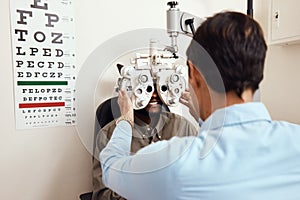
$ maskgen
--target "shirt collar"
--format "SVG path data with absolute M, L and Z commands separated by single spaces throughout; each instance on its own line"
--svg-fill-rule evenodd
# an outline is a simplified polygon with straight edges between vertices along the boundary
M 266 120 L 264 121 L 271 121 L 271 118 L 265 106 L 260 102 L 249 102 L 251 103 L 247 103 L 237 104 L 220 109 L 217 110 L 210 115 L 203 123 L 201 127 L 200 132 L 206 130 L 212 130 L 217 129 L 221 127 L 244 123 L 249 122 Z
M 168 119 L 167 115 L 164 111 L 162 112 L 161 112 L 157 125 L 153 127 L 147 124 L 141 120 L 137 118 L 133 119 L 139 124 L 138 126 L 135 122 L 134 129 L 136 129 L 139 134 L 144 135 L 149 133 L 150 134 L 154 134 L 153 130 L 156 129 L 158 133 L 161 131 L 165 124 L 166 123 L 167 123 L 169 119 Z

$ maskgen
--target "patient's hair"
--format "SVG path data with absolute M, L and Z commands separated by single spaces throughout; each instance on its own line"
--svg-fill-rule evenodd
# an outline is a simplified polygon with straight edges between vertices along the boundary
M 187 51 L 187 56 L 200 71 L 208 84 L 212 89 L 218 92 L 222 92 L 235 91 L 239 97 L 246 88 L 250 88 L 254 91 L 259 88 L 259 84 L 263 78 L 263 74 L 264 64 L 267 47 L 264 39 L 263 32 L 259 24 L 249 16 L 236 12 L 223 12 L 215 15 L 212 17 L 206 19 L 196 31 L 192 41 Z M 216 66 L 219 72 L 224 85 L 222 87 L 218 86 L 215 82 L 214 74 L 211 71 L 211 65 Z M 211 58 L 205 58 L 208 52 Z

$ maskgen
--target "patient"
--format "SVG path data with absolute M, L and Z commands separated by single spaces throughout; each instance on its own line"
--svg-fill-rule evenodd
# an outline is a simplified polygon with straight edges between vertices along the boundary
M 163 103 L 155 88 L 151 99 L 146 107 L 140 110 L 134 110 L 134 120 L 133 135 L 131 145 L 131 154 L 136 152 L 143 147 L 160 140 L 167 140 L 174 136 L 184 136 L 197 135 L 197 130 L 195 126 L 189 122 L 183 117 L 176 114 L 165 111 L 162 109 Z M 100 130 L 101 131 L 97 134 L 96 141 L 95 154 L 93 160 L 93 193 L 92 200 L 116 200 L 125 199 L 114 192 L 108 188 L 106 188 L 102 182 L 102 170 L 98 158 L 101 151 L 106 145 L 111 137 L 111 136 L 116 125 L 116 120 L 113 120 Z

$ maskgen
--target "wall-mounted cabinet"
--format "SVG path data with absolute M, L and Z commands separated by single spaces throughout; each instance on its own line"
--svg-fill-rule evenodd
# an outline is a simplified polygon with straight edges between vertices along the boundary
M 296 44 L 300 44 L 300 0 L 257 0 L 253 3 L 255 4 L 254 15 L 263 26 L 267 41 L 269 45 L 273 45 L 277 44 L 281 45 Z

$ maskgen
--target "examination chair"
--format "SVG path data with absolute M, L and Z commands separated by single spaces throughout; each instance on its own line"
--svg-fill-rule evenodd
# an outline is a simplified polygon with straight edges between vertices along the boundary
M 118 100 L 118 97 L 113 97 L 111 98 L 106 100 L 99 105 L 96 110 L 95 123 L 94 129 L 93 148 L 93 157 L 95 149 L 96 145 L 96 141 L 97 135 L 101 129 L 103 127 L 110 122 L 115 119 L 121 116 L 120 110 L 119 107 L 117 100 Z M 92 198 L 92 192 L 88 192 L 86 193 L 80 194 L 79 198 L 81 199 L 79 200 L 91 200 Z M 169 112 L 171 112 L 170 111 L 167 105 L 163 104 L 162 106 L 162 110 Z

